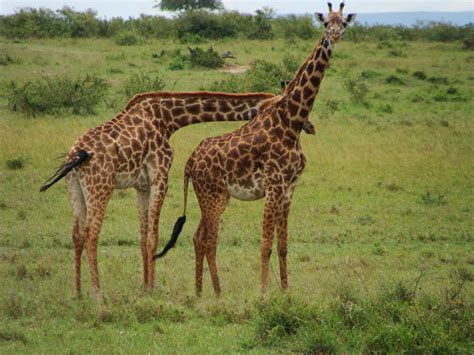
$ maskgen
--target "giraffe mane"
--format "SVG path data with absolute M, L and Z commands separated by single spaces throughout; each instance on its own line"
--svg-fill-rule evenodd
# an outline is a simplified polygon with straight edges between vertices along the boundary
M 125 108 L 125 110 L 128 110 L 138 103 L 144 100 L 152 98 L 179 98 L 184 99 L 188 98 L 211 99 L 240 99 L 245 98 L 250 99 L 255 98 L 257 99 L 267 95 L 267 99 L 272 99 L 276 95 L 269 93 L 248 93 L 240 94 L 230 93 L 216 92 L 198 91 L 193 92 L 148 92 L 135 95 L 128 103 Z

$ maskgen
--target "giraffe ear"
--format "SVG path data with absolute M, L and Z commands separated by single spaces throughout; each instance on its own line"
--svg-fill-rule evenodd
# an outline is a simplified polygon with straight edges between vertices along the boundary
M 348 14 L 348 15 L 345 19 L 345 25 L 348 25 L 354 22 L 356 18 L 356 14 L 352 13 L 353 14 Z
M 315 13 L 316 19 L 322 24 L 323 24 L 324 28 L 326 25 L 326 21 L 323 14 L 321 13 Z

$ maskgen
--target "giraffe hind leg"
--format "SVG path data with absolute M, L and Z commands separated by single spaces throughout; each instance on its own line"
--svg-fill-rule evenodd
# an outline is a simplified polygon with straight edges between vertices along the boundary
M 224 211 L 230 198 L 228 192 L 223 189 L 213 189 L 210 191 L 201 188 L 199 182 L 194 184 L 201 209 L 201 222 L 200 226 L 204 227 L 203 231 L 200 235 L 199 246 L 199 250 L 196 254 L 196 257 L 202 258 L 202 255 L 205 255 L 207 260 L 214 290 L 217 297 L 220 297 L 221 289 L 218 275 L 216 257 L 218 237 L 220 218 Z M 199 263 L 197 259 L 195 263 Z
M 72 177 L 67 180 L 68 184 L 68 188 L 70 203 L 72 208 L 74 223 L 73 221 L 72 238 L 74 247 L 75 261 L 75 281 L 76 297 L 81 298 L 81 259 L 85 241 L 85 225 L 87 213 L 86 205 L 82 189 L 76 177 Z
M 143 190 L 137 190 L 137 204 L 139 213 L 140 227 L 140 243 L 142 255 L 143 262 L 144 284 L 146 290 L 148 283 L 148 249 L 147 245 L 148 229 L 148 214 L 150 190 L 141 191 Z

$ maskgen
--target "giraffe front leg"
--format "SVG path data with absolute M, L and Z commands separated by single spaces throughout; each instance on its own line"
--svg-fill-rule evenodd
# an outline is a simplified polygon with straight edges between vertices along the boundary
M 159 221 L 161 210 L 167 190 L 167 178 L 156 179 L 150 189 L 150 194 L 148 214 L 148 234 L 147 238 L 148 266 L 148 281 L 147 285 L 150 290 L 154 288 L 155 280 L 155 261 L 153 258 L 156 254 L 158 241 L 159 225 Z
M 276 220 L 281 209 L 281 189 L 274 187 L 271 191 L 267 192 L 264 211 L 263 232 L 261 243 L 261 292 L 264 293 L 267 291 L 268 285 L 269 263 L 270 255 L 271 257 L 273 239 L 276 225 Z
M 140 243 L 142 255 L 143 263 L 144 285 L 145 290 L 148 284 L 148 250 L 147 246 L 148 230 L 148 214 L 150 190 L 137 190 L 137 204 L 139 213 L 140 227 Z
M 277 223 L 276 230 L 277 228 L 278 248 L 278 252 L 280 272 L 281 286 L 282 290 L 286 291 L 288 288 L 287 258 L 288 248 L 288 221 L 289 213 L 293 192 L 294 192 L 295 184 L 291 184 L 285 194 L 282 204 L 282 209 L 279 217 Z

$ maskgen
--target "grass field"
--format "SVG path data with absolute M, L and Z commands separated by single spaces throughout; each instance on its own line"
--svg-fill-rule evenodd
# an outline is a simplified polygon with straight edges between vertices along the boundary
M 120 93 L 127 78 L 134 72 L 157 72 L 165 80 L 165 90 L 195 90 L 209 88 L 214 81 L 227 78 L 226 70 L 169 70 L 171 58 L 152 59 L 152 54 L 179 48 L 186 54 L 186 46 L 172 41 L 152 41 L 138 46 L 120 47 L 110 40 L 59 40 L 13 41 L 0 39 L 0 52 L 14 58 L 0 66 L 0 191 L 0 352 L 72 353 L 93 352 L 137 353 L 306 352 L 449 352 L 472 353 L 474 282 L 473 214 L 474 190 L 474 52 L 462 50 L 460 43 L 447 44 L 415 42 L 339 43 L 312 115 L 318 135 L 301 137 L 308 164 L 294 196 L 289 224 L 289 293 L 283 296 L 278 288 L 278 262 L 275 254 L 271 261 L 270 294 L 262 298 L 259 292 L 259 241 L 264 201 L 250 203 L 233 200 L 223 217 L 218 257 L 223 296 L 216 301 L 206 272 L 202 300 L 194 297 L 194 251 L 191 238 L 200 216 L 194 193 L 190 194 L 188 221 L 177 247 L 157 265 L 157 290 L 151 295 L 142 292 L 141 258 L 134 190 L 117 192 L 109 205 L 100 240 L 99 265 L 105 305 L 100 309 L 89 298 L 74 300 L 71 219 L 64 183 L 41 195 L 38 188 L 60 161 L 55 158 L 66 151 L 83 132 L 113 117 L 128 100 Z M 8 110 L 5 85 L 11 80 L 22 82 L 51 75 L 76 75 L 98 74 L 110 84 L 110 100 L 93 115 L 81 116 L 63 115 L 30 117 Z M 175 221 L 182 211 L 182 170 L 187 157 L 203 138 L 232 130 L 238 123 L 192 125 L 171 137 L 175 155 L 168 194 L 160 223 L 160 247 L 166 242 Z M 313 42 L 255 41 L 228 40 L 211 43 L 220 52 L 231 50 L 238 58 L 226 61 L 230 67 L 247 66 L 259 58 L 278 63 L 289 53 L 302 62 L 311 49 Z M 361 81 L 367 84 L 361 95 L 346 87 Z M 89 289 L 88 267 L 83 268 L 83 287 Z

